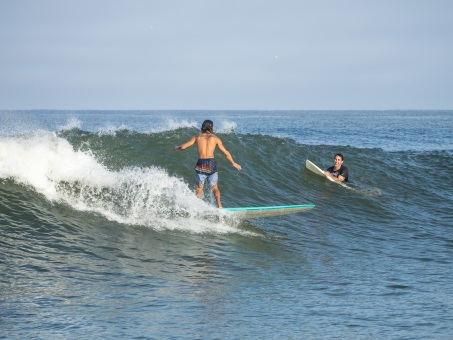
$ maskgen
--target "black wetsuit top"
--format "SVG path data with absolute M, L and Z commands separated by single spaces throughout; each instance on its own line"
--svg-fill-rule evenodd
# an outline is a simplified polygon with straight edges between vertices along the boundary
M 331 173 L 333 176 L 338 178 L 340 175 L 344 177 L 344 182 L 348 182 L 348 169 L 347 167 L 342 165 L 339 170 L 335 171 L 334 170 L 334 166 L 328 168 L 326 171 Z

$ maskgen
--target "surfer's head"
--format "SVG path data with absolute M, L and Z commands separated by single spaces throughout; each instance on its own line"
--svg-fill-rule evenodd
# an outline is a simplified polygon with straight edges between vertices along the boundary
M 334 160 L 336 157 L 340 157 L 342 162 L 343 160 L 344 162 L 344 157 L 341 153 L 337 153 L 336 155 L 335 153 Z
M 336 170 L 340 169 L 344 161 L 344 158 L 342 154 L 340 153 L 336 153 L 334 157 L 334 170 Z
M 212 133 L 213 131 L 213 122 L 210 120 L 205 120 L 202 125 L 201 130 L 201 131 L 205 133 L 207 132 Z

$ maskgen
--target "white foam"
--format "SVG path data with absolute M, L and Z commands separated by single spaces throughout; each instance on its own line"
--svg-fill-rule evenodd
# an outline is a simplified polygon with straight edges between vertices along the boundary
M 124 130 L 128 130 L 129 128 L 127 125 L 123 124 L 119 125 L 121 126 L 116 126 L 112 124 L 109 124 L 104 127 L 100 128 L 99 129 L 98 131 L 99 135 L 109 135 L 113 136 L 117 134 L 115 133 L 118 131 Z
M 156 133 L 175 130 L 182 128 L 198 128 L 197 123 L 198 122 L 186 120 L 177 120 L 170 118 L 166 119 L 163 123 L 159 125 L 149 129 L 148 133 Z
M 228 133 L 234 133 L 237 127 L 237 125 L 235 122 L 226 120 L 222 120 L 221 122 L 220 120 L 220 124 L 215 124 L 215 131 L 221 133 L 227 134 Z
M 166 121 L 159 125 L 149 129 L 149 133 L 156 133 L 175 130 L 183 128 L 193 128 L 197 131 L 200 131 L 202 122 L 198 122 L 191 120 L 192 121 L 186 120 L 176 120 L 169 117 Z M 222 120 L 218 122 L 219 123 L 214 122 L 214 132 L 223 133 L 232 133 L 236 131 L 237 125 L 235 122 L 227 120 Z
M 79 119 L 75 117 L 71 117 L 67 123 L 65 125 L 61 126 L 58 127 L 58 130 L 64 131 L 68 130 L 77 129 L 81 129 L 82 125 L 82 123 Z
M 68 141 L 50 132 L 42 132 L 28 137 L 14 137 L 0 138 L 0 178 L 9 178 L 20 184 L 30 187 L 50 201 L 65 203 L 77 210 L 100 214 L 110 220 L 126 224 L 147 226 L 156 229 L 184 230 L 196 233 L 210 232 L 223 233 L 238 233 L 237 222 L 226 218 L 219 213 L 218 209 L 195 197 L 193 190 L 181 179 L 171 176 L 163 169 L 155 167 L 141 168 L 136 167 L 126 168 L 117 171 L 108 169 L 91 154 L 74 149 Z

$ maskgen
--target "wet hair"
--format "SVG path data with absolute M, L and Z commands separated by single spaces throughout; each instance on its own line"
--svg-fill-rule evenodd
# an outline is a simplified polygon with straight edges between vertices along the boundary
M 344 157 L 343 154 L 339 153 L 335 154 L 334 158 L 338 156 L 343 160 L 341 161 L 344 161 Z
M 203 132 L 208 132 L 212 133 L 213 131 L 213 122 L 210 120 L 205 120 L 202 125 L 201 130 Z

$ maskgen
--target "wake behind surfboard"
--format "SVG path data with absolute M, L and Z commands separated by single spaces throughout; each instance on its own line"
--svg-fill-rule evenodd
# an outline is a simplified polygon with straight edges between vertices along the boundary
M 289 214 L 293 214 L 306 211 L 314 208 L 316 206 L 313 204 L 302 204 L 300 205 L 278 206 L 249 207 L 223 208 L 220 210 L 231 212 L 236 216 L 240 218 L 255 218 L 277 216 Z

